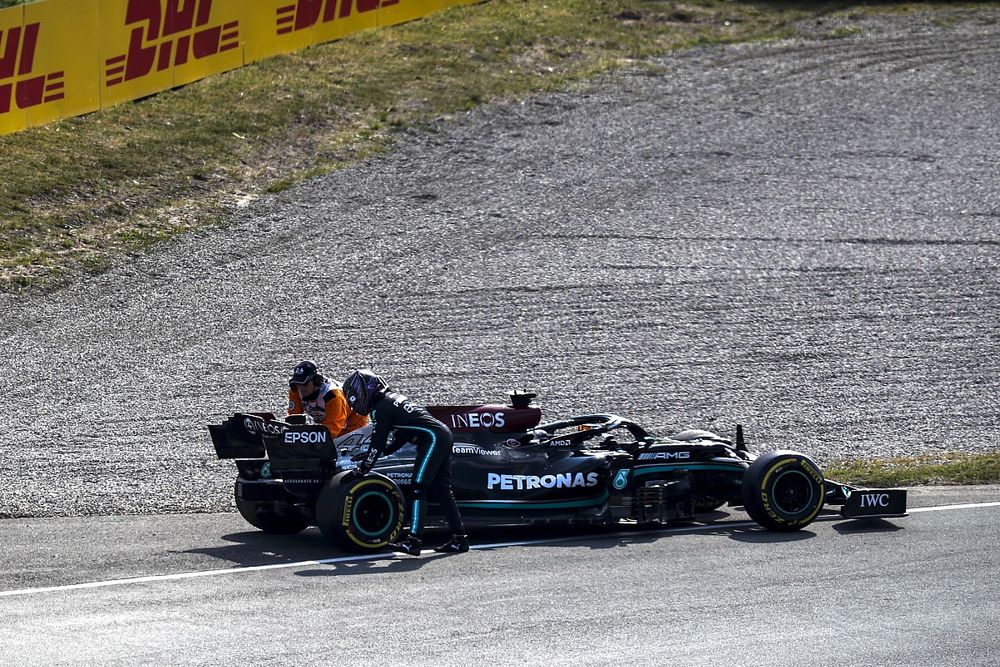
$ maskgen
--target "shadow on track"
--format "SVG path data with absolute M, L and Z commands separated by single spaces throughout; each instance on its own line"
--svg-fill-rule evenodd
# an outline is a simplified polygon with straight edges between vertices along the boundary
M 860 533 L 885 532 L 892 532 L 903 530 L 903 527 L 884 519 L 872 518 L 874 519 L 852 519 L 842 521 L 833 525 L 833 529 L 840 534 L 845 535 Z
M 767 531 L 747 520 L 742 513 L 721 510 L 699 516 L 699 521 L 668 526 L 644 526 L 625 524 L 610 527 L 590 526 L 508 526 L 469 530 L 473 551 L 489 551 L 514 548 L 585 548 L 591 550 L 617 549 L 657 542 L 675 535 L 701 534 L 726 537 L 741 542 L 778 544 L 809 539 L 817 535 L 808 529 L 789 533 Z M 411 571 L 450 555 L 433 553 L 428 549 L 447 539 L 447 532 L 432 528 L 425 537 L 425 552 L 419 558 L 388 552 L 357 554 L 341 551 L 327 542 L 316 528 L 310 528 L 296 535 L 272 535 L 253 530 L 228 534 L 222 537 L 228 545 L 188 550 L 183 553 L 202 554 L 245 567 L 274 566 L 302 564 L 306 569 L 296 573 L 302 576 L 332 576 Z M 859 532 L 866 530 L 896 530 L 888 521 L 881 529 L 851 521 L 833 527 L 841 533 Z
M 292 535 L 269 534 L 256 530 L 251 530 L 224 535 L 220 538 L 231 544 L 225 546 L 189 549 L 182 553 L 202 554 L 250 567 L 265 565 L 327 559 L 346 556 L 350 554 L 341 551 L 327 542 L 316 528 L 308 528 L 300 533 Z

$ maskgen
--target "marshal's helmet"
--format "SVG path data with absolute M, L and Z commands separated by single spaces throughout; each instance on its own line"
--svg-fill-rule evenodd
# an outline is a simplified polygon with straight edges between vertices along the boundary
M 348 404 L 354 412 L 363 415 L 368 415 L 371 411 L 373 405 L 387 388 L 386 382 L 371 370 L 357 369 L 348 376 L 343 385 L 343 392 Z

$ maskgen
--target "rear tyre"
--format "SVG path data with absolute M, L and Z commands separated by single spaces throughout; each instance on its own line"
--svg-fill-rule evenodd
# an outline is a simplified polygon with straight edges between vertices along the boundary
M 238 480 L 233 490 L 237 509 L 247 522 L 266 533 L 287 535 L 299 533 L 311 524 L 311 518 L 299 509 L 292 505 L 282 503 L 250 501 L 240 497 L 240 486 Z
M 795 531 L 807 526 L 817 517 L 824 504 L 825 498 L 824 476 L 818 466 L 806 456 L 795 452 L 779 450 L 766 453 L 751 463 L 742 480 L 742 496 L 745 508 L 752 519 L 765 528 L 776 531 Z
M 358 552 L 372 552 L 382 550 L 402 532 L 405 513 L 403 494 L 395 483 L 383 475 L 371 473 L 359 478 L 349 471 L 340 473 L 327 482 L 317 499 L 316 508 L 317 524 L 324 536 L 343 549 Z

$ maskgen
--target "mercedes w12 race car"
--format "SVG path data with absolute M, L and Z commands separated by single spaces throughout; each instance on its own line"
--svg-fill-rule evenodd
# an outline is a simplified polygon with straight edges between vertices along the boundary
M 654 437 L 637 424 L 612 414 L 591 414 L 543 424 L 534 394 L 513 392 L 509 403 L 462 406 L 429 406 L 429 411 L 453 431 L 452 479 L 454 494 L 469 527 L 548 523 L 608 525 L 624 522 L 653 526 L 687 522 L 724 505 L 742 506 L 753 520 L 770 531 L 795 531 L 812 523 L 826 506 L 836 506 L 844 518 L 906 517 L 906 491 L 901 489 L 860 489 L 826 479 L 819 467 L 805 454 L 779 449 L 758 455 L 748 451 L 739 425 L 734 441 L 704 430 L 687 430 L 668 437 Z M 218 458 L 236 460 L 235 502 L 240 513 L 250 524 L 268 533 L 292 534 L 314 525 L 335 544 L 352 551 L 378 551 L 396 538 L 407 521 L 415 447 L 405 443 L 394 455 L 382 457 L 372 472 L 360 477 L 353 470 L 367 449 L 373 429 L 371 425 L 334 439 L 323 425 L 282 421 L 267 413 L 237 414 L 209 428 Z M 428 519 L 440 518 L 432 501 Z

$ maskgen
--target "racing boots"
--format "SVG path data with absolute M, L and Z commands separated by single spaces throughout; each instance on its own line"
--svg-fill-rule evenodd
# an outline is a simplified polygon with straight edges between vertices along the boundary
M 412 556 L 418 556 L 421 554 L 422 546 L 422 540 L 413 536 L 409 535 L 398 542 L 393 543 L 393 542 L 388 543 L 389 548 L 395 551 L 405 553 Z
M 454 534 L 450 541 L 435 548 L 434 551 L 440 553 L 465 553 L 469 551 L 470 547 L 467 535 L 463 534 Z

